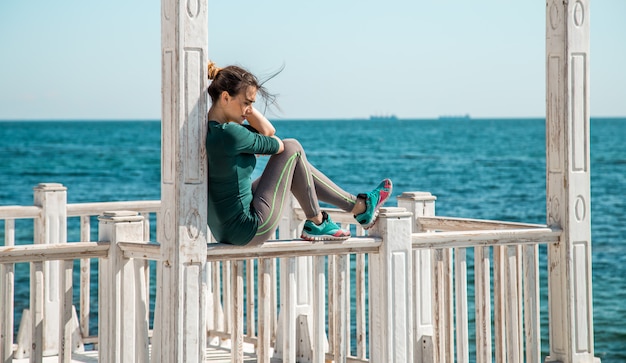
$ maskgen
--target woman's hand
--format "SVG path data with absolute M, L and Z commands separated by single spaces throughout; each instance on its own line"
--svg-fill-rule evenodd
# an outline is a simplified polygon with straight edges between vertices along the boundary
M 274 136 L 276 131 L 274 127 L 269 120 L 256 109 L 252 106 L 252 111 L 246 118 L 248 122 L 259 134 L 267 136 Z

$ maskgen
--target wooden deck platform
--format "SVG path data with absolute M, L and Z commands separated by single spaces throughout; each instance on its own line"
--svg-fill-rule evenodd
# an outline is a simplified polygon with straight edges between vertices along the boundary
M 214 363 L 231 363 L 231 352 L 228 348 L 217 346 L 209 346 L 206 350 L 206 361 Z M 98 363 L 99 352 L 95 350 L 87 351 L 80 353 L 73 353 L 71 363 Z M 257 362 L 257 358 L 255 354 L 247 351 L 244 352 L 244 362 Z M 58 363 L 58 355 L 45 357 L 43 359 L 43 363 Z M 23 358 L 21 359 L 13 359 L 13 363 L 28 363 L 30 358 Z

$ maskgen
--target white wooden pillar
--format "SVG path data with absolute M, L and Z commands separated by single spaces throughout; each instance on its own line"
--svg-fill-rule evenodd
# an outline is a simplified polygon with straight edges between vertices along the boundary
M 202 362 L 205 357 L 206 333 L 205 303 L 206 295 L 207 211 L 207 164 L 204 144 L 206 129 L 207 101 L 207 47 L 208 31 L 207 2 L 202 0 L 162 0 L 161 27 L 162 35 L 162 147 L 161 206 L 160 222 L 157 229 L 157 238 L 161 245 L 162 260 L 158 268 L 157 291 L 157 318 L 152 358 L 156 362 Z
M 546 120 L 547 223 L 551 226 L 560 227 L 563 231 L 560 242 L 549 246 L 548 253 L 549 267 L 549 330 L 550 352 L 546 362 L 593 362 L 594 352 L 591 265 L 590 191 L 589 124 L 589 43 L 590 17 L 589 0 L 547 0 L 546 7 Z
M 144 217 L 135 212 L 123 211 L 116 212 L 105 212 L 99 219 L 99 242 L 110 242 L 108 257 L 99 260 L 99 307 L 98 324 L 99 328 L 98 341 L 100 362 L 120 363 L 129 362 L 148 362 L 148 322 L 146 313 L 149 308 L 147 298 L 147 286 L 145 278 L 146 261 L 136 261 L 126 258 L 117 243 L 122 242 L 144 242 Z
M 433 279 L 432 272 L 432 251 L 429 249 L 418 249 L 412 251 L 413 259 L 413 271 L 412 276 L 413 292 L 413 326 L 414 352 L 415 362 L 432 362 L 433 358 L 433 326 L 434 322 L 433 315 L 433 291 L 432 283 Z M 435 205 L 436 197 L 428 192 L 405 192 L 397 198 L 399 207 L 403 208 L 412 213 L 414 217 L 411 225 L 413 233 L 418 232 L 426 232 L 420 230 L 414 219 L 418 217 L 435 215 Z
M 370 363 L 400 363 L 413 362 L 412 295 L 412 257 L 411 228 L 412 214 L 401 208 L 381 208 L 378 221 L 370 233 L 375 236 L 381 236 L 383 241 L 378 254 L 370 254 L 369 286 L 370 294 Z

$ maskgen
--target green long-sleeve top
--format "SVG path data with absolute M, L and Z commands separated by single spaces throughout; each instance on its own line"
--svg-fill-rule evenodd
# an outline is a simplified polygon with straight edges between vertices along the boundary
M 206 146 L 208 161 L 208 224 L 212 234 L 219 242 L 245 246 L 254 237 L 258 228 L 258 218 L 252 207 L 253 196 L 251 186 L 251 176 L 256 164 L 256 154 L 276 154 L 279 149 L 279 142 L 274 138 L 258 134 L 250 125 L 241 125 L 234 123 L 221 124 L 215 121 L 209 121 L 206 142 Z

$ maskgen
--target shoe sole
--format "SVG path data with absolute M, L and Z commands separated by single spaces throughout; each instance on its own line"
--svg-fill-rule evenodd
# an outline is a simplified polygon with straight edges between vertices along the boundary
M 350 238 L 350 236 L 332 236 L 328 235 L 318 236 L 314 236 L 303 234 L 302 233 L 301 238 L 308 241 L 342 241 L 346 240 Z

